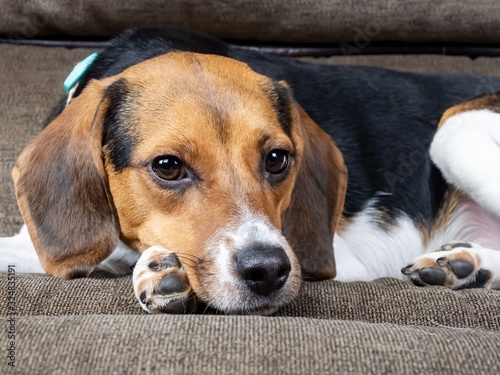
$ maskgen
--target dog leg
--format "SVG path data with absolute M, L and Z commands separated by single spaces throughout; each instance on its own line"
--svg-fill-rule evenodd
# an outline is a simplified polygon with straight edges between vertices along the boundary
M 408 276 L 411 282 L 418 286 L 439 285 L 456 290 L 474 288 L 500 289 L 500 251 L 489 249 L 474 243 L 470 243 L 452 242 L 442 247 L 441 250 L 417 257 L 412 263 L 401 270 L 403 274 Z
M 135 295 L 138 299 L 141 306 L 144 310 L 150 313 L 158 313 L 181 314 L 194 312 L 196 305 L 196 301 L 188 280 L 186 272 L 177 257 L 174 253 L 160 246 L 153 246 L 143 252 L 136 265 L 133 272 L 133 282 Z
M 462 112 L 449 117 L 443 121 L 430 146 L 430 155 L 433 161 L 443 174 L 448 183 L 455 186 L 460 190 L 465 193 L 482 207 L 500 217 L 500 113 L 487 109 L 479 109 Z

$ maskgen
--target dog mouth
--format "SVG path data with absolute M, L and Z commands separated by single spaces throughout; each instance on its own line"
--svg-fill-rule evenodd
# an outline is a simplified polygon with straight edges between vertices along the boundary
M 247 286 L 240 282 L 233 284 L 218 285 L 217 288 L 211 289 L 209 293 L 203 293 L 203 298 L 199 298 L 200 306 L 197 310 L 198 313 L 205 313 L 221 315 L 271 315 L 290 303 L 299 295 L 301 283 L 301 279 L 300 274 L 293 272 L 289 277 L 285 284 L 282 288 L 266 296 L 259 295 L 249 290 Z

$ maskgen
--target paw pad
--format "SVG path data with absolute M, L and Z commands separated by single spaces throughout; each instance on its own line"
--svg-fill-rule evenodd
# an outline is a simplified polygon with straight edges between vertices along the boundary
M 436 268 L 427 267 L 418 271 L 418 274 L 421 280 L 425 283 L 429 285 L 444 285 L 446 280 L 447 275 L 446 274 L 442 269 Z
M 172 273 L 165 276 L 161 279 L 159 286 L 159 290 L 162 294 L 166 295 L 180 293 L 184 292 L 188 287 L 188 285 L 176 274 Z
M 449 262 L 449 266 L 452 272 L 456 275 L 458 279 L 463 279 L 469 276 L 473 273 L 475 268 L 474 264 L 473 264 L 468 261 L 464 260 L 453 260 Z
M 135 293 L 145 311 L 152 313 L 158 313 L 179 314 L 195 312 L 197 302 L 192 290 L 185 270 L 175 254 L 161 247 L 153 247 L 145 251 L 141 256 L 134 270 L 133 279 Z
M 402 273 L 407 276 L 414 285 L 421 286 L 435 285 L 444 286 L 452 289 L 479 288 L 490 287 L 492 276 L 491 272 L 480 267 L 482 261 L 477 251 L 482 247 L 475 248 L 472 244 L 463 242 L 457 242 L 445 245 L 437 252 L 426 254 L 420 257 L 413 263 L 401 269 Z

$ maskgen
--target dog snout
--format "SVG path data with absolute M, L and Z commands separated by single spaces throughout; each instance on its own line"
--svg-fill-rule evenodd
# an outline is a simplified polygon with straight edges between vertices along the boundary
M 239 251 L 235 256 L 235 261 L 236 271 L 239 276 L 253 292 L 259 295 L 267 296 L 283 287 L 287 281 L 291 268 L 291 263 L 283 248 L 278 246 L 272 246 L 261 244 L 257 244 Z

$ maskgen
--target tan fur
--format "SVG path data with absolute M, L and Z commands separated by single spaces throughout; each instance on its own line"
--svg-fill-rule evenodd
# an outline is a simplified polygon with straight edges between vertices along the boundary
M 284 233 L 298 256 L 305 278 L 318 280 L 334 278 L 336 274 L 335 261 L 332 249 L 333 235 L 341 219 L 347 185 L 347 171 L 342 154 L 327 134 L 297 105 L 297 110 L 299 115 L 300 131 L 303 140 L 304 154 L 293 193 L 291 205 L 284 217 L 285 224 Z M 318 186 L 315 182 L 323 179 L 324 186 Z M 309 225 L 304 225 L 305 221 Z
M 107 80 L 93 85 L 80 97 L 70 104 L 67 109 L 27 146 L 18 159 L 13 171 L 13 177 L 20 209 L 42 265 L 49 274 L 65 278 L 86 275 L 110 254 L 118 240 L 117 226 L 106 188 L 106 175 L 100 159 L 101 149 L 100 142 L 104 111 L 107 104 L 101 102 L 103 90 L 111 80 Z M 80 231 L 81 225 L 86 223 L 78 215 L 83 211 L 90 211 L 91 220 L 97 222 L 87 225 L 85 234 Z M 55 185 L 62 179 L 73 187 L 64 187 Z
M 32 147 L 39 150 L 57 133 L 75 128 L 69 142 L 79 137 L 92 145 L 90 158 L 106 183 L 118 219 L 121 239 L 130 246 L 140 252 L 155 244 L 175 252 L 185 268 L 191 285 L 198 296 L 208 295 L 202 279 L 214 268 L 204 252 L 209 241 L 220 229 L 230 228 L 244 205 L 264 216 L 278 229 L 282 228 L 282 215 L 290 225 L 283 230 L 291 244 L 301 244 L 296 252 L 306 273 L 315 278 L 327 278 L 335 276 L 335 265 L 331 245 L 334 231 L 340 220 L 347 182 L 347 172 L 341 153 L 326 133 L 321 130 L 296 103 L 292 103 L 291 135 L 287 135 L 278 120 L 268 94 L 272 81 L 254 72 L 245 64 L 223 57 L 185 53 L 170 53 L 133 66 L 117 76 L 100 82 L 92 82 L 32 144 L 22 155 L 14 174 L 17 181 L 25 163 L 33 163 Z M 99 146 L 102 136 L 102 117 L 98 104 L 106 87 L 121 78 L 125 80 L 133 99 L 129 104 L 130 119 L 140 141 L 134 151 L 130 166 L 121 171 L 115 171 L 105 148 L 102 165 Z M 20 204 L 43 265 L 47 272 L 57 276 L 72 277 L 72 265 L 81 263 L 88 272 L 109 253 L 109 246 L 87 249 L 83 254 L 69 251 L 66 257 L 53 256 L 56 251 L 47 248 L 37 240 L 37 227 L 30 223 L 29 208 L 23 197 L 22 189 L 18 189 Z M 155 179 L 148 167 L 154 158 L 163 155 L 176 155 L 197 171 L 201 181 L 182 192 L 164 188 Z M 260 171 L 263 153 L 277 148 L 290 150 L 292 155 L 290 171 L 284 181 L 274 187 L 262 179 Z M 308 181 L 312 172 L 326 177 L 324 188 L 315 191 Z M 318 251 L 314 241 L 321 241 L 329 244 Z M 303 218 L 303 214 L 309 215 L 312 224 L 305 226 Z M 76 142 L 73 153 L 79 153 L 84 146 Z M 92 141 L 88 139 L 89 128 L 94 130 Z M 290 226 L 298 223 L 302 226 L 297 231 Z M 299 267 L 296 260 L 291 259 L 292 267 Z M 318 232 L 316 228 L 322 225 L 327 229 Z M 323 241 L 317 236 L 328 236 Z M 57 151 L 49 149 L 47 155 Z
M 436 262 L 434 259 L 428 258 L 424 258 L 418 261 L 419 270 L 420 269 L 428 267 L 434 267 L 436 266 Z
M 294 173 L 277 189 L 268 189 L 267 194 L 262 194 L 262 182 L 255 170 L 262 156 L 257 141 L 265 134 L 273 135 L 273 147 L 293 148 L 292 142 L 283 132 L 273 113 L 273 109 L 263 89 L 269 80 L 252 72 L 243 64 L 212 57 L 197 57 L 204 68 L 199 75 L 193 71 L 191 56 L 187 54 L 176 54 L 175 58 L 169 55 L 159 61 L 141 67 L 140 71 L 125 77 L 130 84 L 144 87 L 147 98 L 143 101 L 138 98 L 137 107 L 132 110 L 141 141 L 133 156 L 133 167 L 118 173 L 114 172 L 111 163 L 106 163 L 110 189 L 119 217 L 122 238 L 126 243 L 140 251 L 154 245 L 160 245 L 180 254 L 181 263 L 185 263 L 191 284 L 198 294 L 203 294 L 200 272 L 194 259 L 204 259 L 203 250 L 213 234 L 219 229 L 227 227 L 238 212 L 240 204 L 245 204 L 267 217 L 276 227 L 280 228 L 282 211 L 287 207 L 293 185 Z M 162 188 L 149 176 L 149 171 L 141 166 L 157 156 L 175 154 L 202 174 L 204 189 L 193 188 L 182 194 Z M 200 79 L 207 80 L 220 96 L 215 98 L 212 91 L 205 91 L 206 86 L 198 84 Z M 141 82 L 150 78 L 162 81 L 164 85 L 157 85 Z M 228 109 L 223 118 L 217 116 L 222 114 L 213 108 L 218 106 Z M 208 72 L 225 70 L 224 79 Z M 226 78 L 239 76 L 246 85 Z M 224 134 L 220 135 L 222 122 L 225 122 Z M 208 264 L 204 264 L 204 269 L 214 269 Z M 143 78 L 142 71 L 147 71 L 149 75 Z
M 460 113 L 468 111 L 486 109 L 492 109 L 498 111 L 500 110 L 500 93 L 493 94 L 485 95 L 475 99 L 461 103 L 446 110 L 441 119 L 438 126 L 438 129 L 451 117 Z
M 420 227 L 420 232 L 423 243 L 426 245 L 434 238 L 445 230 L 452 215 L 454 213 L 460 202 L 462 195 L 458 190 L 451 186 L 450 186 L 446 192 L 444 197 L 442 206 L 439 210 L 435 220 L 431 223 L 426 223 Z
M 479 263 L 477 258 L 466 251 L 461 251 L 452 254 L 447 257 L 448 261 L 457 260 L 462 260 L 470 262 L 472 264 L 476 265 Z

